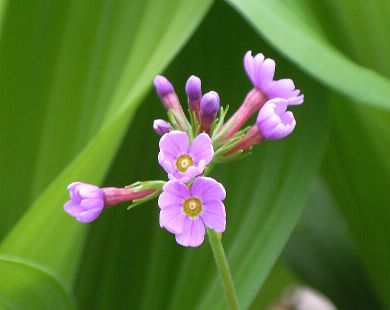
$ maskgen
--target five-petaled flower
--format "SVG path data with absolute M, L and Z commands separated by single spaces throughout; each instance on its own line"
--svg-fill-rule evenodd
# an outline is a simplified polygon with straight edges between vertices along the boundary
M 70 197 L 69 201 L 65 203 L 64 210 L 70 215 L 80 222 L 84 223 L 88 223 L 93 221 L 99 216 L 103 209 L 105 204 L 104 199 L 104 194 L 102 190 L 97 186 L 80 182 L 74 182 L 69 185 L 67 189 L 68 189 Z
M 274 140 L 283 138 L 290 134 L 294 130 L 296 123 L 295 119 L 292 112 L 287 111 L 288 101 L 284 99 L 277 98 L 267 101 L 260 111 L 258 115 L 257 122 L 257 126 L 260 132 L 266 139 L 270 140 Z
M 159 141 L 160 151 L 158 156 L 158 160 L 160 164 L 168 174 L 170 180 L 175 179 L 182 182 L 188 182 L 198 175 L 202 174 L 207 165 L 211 162 L 214 154 L 214 151 L 210 137 L 203 132 L 194 139 L 191 145 L 187 133 L 175 130 L 164 135 Z
M 251 51 L 249 51 L 245 54 L 244 61 L 244 68 L 253 85 L 267 96 L 268 99 L 279 98 L 287 99 L 288 105 L 297 105 L 302 103 L 304 99 L 304 96 L 300 94 L 300 90 L 295 88 L 294 82 L 290 79 L 286 79 L 274 80 L 275 68 L 275 61 L 269 58 L 265 58 L 262 52 L 253 56 Z
M 210 228 L 219 233 L 224 232 L 226 225 L 226 214 L 223 202 L 226 196 L 225 188 L 220 183 L 213 179 L 208 177 L 197 177 L 190 187 L 184 183 L 174 180 L 167 182 L 163 188 L 163 192 L 160 196 L 158 202 L 160 209 L 160 226 L 175 234 L 177 242 L 184 246 L 197 247 L 203 243 L 205 232 L 205 227 Z

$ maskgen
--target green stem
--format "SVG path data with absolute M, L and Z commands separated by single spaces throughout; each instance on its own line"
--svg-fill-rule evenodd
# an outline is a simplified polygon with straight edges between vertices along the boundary
M 219 236 L 215 231 L 211 229 L 207 229 L 207 233 L 209 238 L 209 240 L 214 256 L 215 260 L 223 285 L 230 309 L 235 310 L 239 310 L 239 305 L 237 296 L 234 284 L 224 250 L 221 240 Z

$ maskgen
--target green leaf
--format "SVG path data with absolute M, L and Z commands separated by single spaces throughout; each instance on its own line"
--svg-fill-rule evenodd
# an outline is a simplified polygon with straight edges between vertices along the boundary
M 266 0 L 262 1 L 250 0 L 227 0 L 242 16 L 248 20 L 253 27 L 284 55 L 296 63 L 303 70 L 328 86 L 363 103 L 390 110 L 390 80 L 374 71 L 355 63 L 329 43 L 310 23 L 302 11 L 299 17 L 281 1 Z
M 18 257 L 0 255 L 0 307 L 3 309 L 21 310 L 26 309 L 36 310 L 47 309 L 75 309 L 73 300 L 62 284 L 52 272 L 37 264 Z
M 390 165 L 388 159 L 388 155 L 390 151 L 390 142 L 388 138 L 390 134 L 388 125 L 390 118 L 389 113 L 384 114 L 374 110 L 359 108 L 344 98 L 335 97 L 332 106 L 332 120 L 331 141 L 323 169 L 324 176 L 342 214 L 352 234 L 352 239 L 373 287 L 376 291 L 377 297 L 385 307 L 390 306 L 390 299 L 388 293 L 390 266 L 389 260 L 390 252 L 387 242 L 390 238 L 390 231 L 388 227 L 388 222 L 390 218 L 388 184 L 390 184 Z
M 371 284 L 366 275 L 358 254 L 353 244 L 350 232 L 342 215 L 337 208 L 335 201 L 323 180 L 318 178 L 315 182 L 304 210 L 282 254 L 282 260 L 293 270 L 300 275 L 300 279 L 325 295 L 335 304 L 338 309 L 346 309 L 350 308 L 357 309 L 381 309 L 380 305 L 375 295 Z
M 242 309 L 249 307 L 272 268 L 290 233 L 304 204 L 312 177 L 316 174 L 325 146 L 327 107 L 322 100 L 326 99 L 326 92 L 317 84 L 302 76 L 301 72 L 281 59 L 278 66 L 294 79 L 307 96 L 305 104 L 294 109 L 298 122 L 296 130 L 292 136 L 282 141 L 269 142 L 255 148 L 252 155 L 240 161 L 219 166 L 212 175 L 223 183 L 227 191 L 226 205 L 228 226 L 222 240 L 225 247 L 236 284 Z M 88 236 L 76 288 L 81 307 L 106 308 L 168 309 L 225 309 L 226 305 L 219 277 L 207 242 L 200 248 L 184 248 L 176 244 L 173 235 L 161 229 L 158 224 L 158 208 L 156 202 L 127 212 L 119 207 L 110 209 L 93 227 Z M 261 46 L 271 55 L 281 58 L 275 51 L 269 49 L 229 6 L 219 1 L 188 45 L 178 56 L 166 74 L 174 84 L 179 95 L 184 98 L 184 84 L 189 75 L 195 74 L 201 77 L 204 90 L 215 89 L 221 95 L 221 104 L 230 104 L 232 114 L 251 87 L 242 67 L 242 58 L 247 48 Z M 142 179 L 159 178 L 163 173 L 157 162 L 158 139 L 150 128 L 151 121 L 164 115 L 156 95 L 152 92 L 136 116 L 108 177 L 106 184 L 123 184 L 136 175 Z M 237 38 L 237 42 L 231 47 L 231 38 Z M 97 296 L 91 305 L 91 293 Z
M 56 178 L 39 197 L 3 241 L 0 250 L 4 253 L 26 257 L 46 264 L 57 271 L 68 280 L 72 280 L 76 268 L 86 226 L 78 223 L 63 212 L 62 207 L 67 198 L 66 185 L 72 181 L 79 180 L 95 183 L 100 183 L 107 170 L 138 104 L 149 88 L 154 76 L 168 64 L 200 21 L 210 5 L 210 1 L 187 2 L 175 1 L 106 1 L 98 2 L 92 1 L 74 1 L 69 9 L 69 19 L 62 43 L 63 44 L 54 74 L 54 80 L 46 113 L 46 120 L 37 158 L 34 184 L 41 189 L 50 178 Z M 95 36 L 89 37 L 89 31 L 80 31 L 86 21 Z M 87 72 L 79 71 L 77 65 L 83 66 L 86 60 Z M 53 156 L 54 152 L 63 153 L 58 160 Z M 74 82 L 77 86 L 74 92 L 69 90 Z M 110 25 L 111 29 L 106 29 L 106 25 Z

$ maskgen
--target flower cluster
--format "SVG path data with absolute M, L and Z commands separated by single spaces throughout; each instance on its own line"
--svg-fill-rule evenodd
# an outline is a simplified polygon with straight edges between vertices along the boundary
M 226 192 L 222 184 L 205 175 L 210 172 L 213 165 L 235 159 L 257 144 L 267 140 L 274 140 L 286 137 L 294 130 L 296 123 L 293 113 L 287 110 L 289 106 L 300 105 L 304 98 L 291 79 L 274 80 L 275 62 L 264 57 L 261 53 L 253 56 L 250 50 L 244 57 L 244 68 L 253 86 L 236 112 L 225 122 L 227 109 L 221 107 L 218 92 L 212 91 L 203 94 L 200 79 L 194 75 L 189 78 L 185 86 L 190 114 L 188 119 L 185 113 L 173 86 L 165 77 L 158 75 L 154 81 L 155 89 L 168 113 L 168 121 L 160 119 L 154 120 L 153 129 L 160 136 L 158 162 L 167 174 L 168 181 L 156 181 L 138 182 L 123 188 L 100 188 L 93 185 L 77 182 L 69 185 L 70 200 L 64 206 L 65 211 L 82 223 L 91 222 L 97 218 L 104 208 L 123 202 L 133 201 L 133 206 L 140 204 L 158 196 L 158 205 L 160 209 L 160 226 L 175 235 L 177 243 L 185 246 L 196 247 L 203 243 L 206 228 L 219 233 L 224 232 L 226 227 L 226 212 L 223 202 L 226 196 Z M 254 125 L 243 127 L 256 112 L 258 116 Z

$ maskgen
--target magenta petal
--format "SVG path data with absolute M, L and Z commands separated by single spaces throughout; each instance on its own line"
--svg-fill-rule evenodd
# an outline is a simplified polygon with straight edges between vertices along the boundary
M 179 182 L 175 180 L 173 180 L 166 183 L 163 188 L 163 193 L 159 196 L 158 203 L 158 204 L 161 209 L 169 206 L 176 205 L 182 205 L 183 201 L 187 198 L 190 197 L 190 191 L 188 187 L 183 183 Z
M 93 221 L 99 216 L 102 211 L 102 209 L 92 209 L 90 210 L 84 211 L 79 214 L 76 218 L 79 222 L 84 223 L 88 223 Z
M 220 183 L 213 179 L 209 177 L 197 177 L 191 187 L 191 194 L 196 197 L 199 197 L 204 204 L 210 201 L 224 200 L 226 196 L 226 192 L 224 188 Z
M 272 82 L 275 72 L 275 64 L 274 60 L 267 58 L 269 59 L 265 59 L 258 73 L 260 78 L 259 85 L 260 89 L 265 91 L 270 83 Z
M 210 137 L 205 133 L 200 133 L 194 140 L 189 150 L 189 155 L 193 158 L 194 162 L 197 166 L 200 160 L 204 160 L 206 164 L 210 163 L 214 155 L 214 151 Z
M 82 208 L 85 210 L 102 210 L 104 207 L 104 201 L 103 199 L 95 198 L 86 198 L 88 199 L 83 199 L 80 204 L 81 208 Z
M 290 93 L 295 90 L 295 85 L 291 79 L 280 79 L 282 80 L 273 81 L 270 85 L 266 92 L 269 98 L 269 99 L 278 98 L 285 98 L 285 99 L 290 97 Z
M 301 96 L 293 97 L 289 98 L 288 100 L 288 104 L 291 105 L 298 105 L 303 103 L 304 99 L 304 95 L 299 95 Z
M 205 163 L 202 159 L 198 165 L 198 167 L 196 166 L 190 166 L 185 173 L 180 173 L 178 170 L 176 174 L 174 174 L 174 178 L 182 182 L 187 182 L 191 180 L 195 177 L 203 173 L 205 167 Z M 171 179 L 170 175 L 169 178 Z
M 172 161 L 170 162 L 176 161 L 177 157 L 183 154 L 188 154 L 189 148 L 189 140 L 188 135 L 184 132 L 175 130 L 166 134 L 161 138 L 159 143 L 160 151 L 163 152 L 165 160 Z
M 158 161 L 159 163 L 168 174 L 173 172 L 174 170 L 173 166 L 175 164 L 173 159 L 170 161 L 165 159 L 164 153 L 160 151 L 158 155 Z
M 254 73 L 254 59 L 251 54 L 253 52 L 249 51 L 245 54 L 244 59 L 244 68 L 249 78 L 252 82 L 254 84 L 255 84 Z
M 84 212 L 84 208 L 81 207 L 80 204 L 76 203 L 71 200 L 69 200 L 69 201 L 65 203 L 64 208 L 65 212 L 66 212 L 70 215 L 74 217 L 78 216 L 83 210 Z
M 68 192 L 69 190 L 70 199 L 75 202 L 77 203 L 81 201 L 81 197 L 80 196 L 76 190 L 77 186 L 84 183 L 80 182 L 72 182 L 67 188 Z
M 102 199 L 104 195 L 102 191 L 99 187 L 92 185 L 83 184 L 81 187 L 80 185 L 76 187 L 76 192 L 78 192 L 81 197 L 85 199 L 89 199 L 89 198 L 93 199 L 97 199 L 101 200 Z
M 160 221 L 160 226 L 166 229 L 170 232 L 175 234 L 179 234 L 183 232 L 186 219 L 185 215 L 182 211 L 182 206 L 180 205 L 178 206 L 174 206 L 161 209 L 160 214 L 159 223 Z
M 206 227 L 214 229 L 215 231 L 220 233 L 224 231 L 226 227 L 226 214 L 224 205 L 221 201 L 217 200 L 215 201 L 210 202 L 206 203 L 203 203 L 203 213 L 202 211 L 201 217 Z
M 187 218 L 186 217 L 186 221 L 184 225 L 184 229 L 182 233 L 180 234 L 176 234 L 176 240 L 180 245 L 188 247 L 196 247 L 202 244 L 204 240 L 205 230 L 204 224 L 200 218 L 194 220 Z

